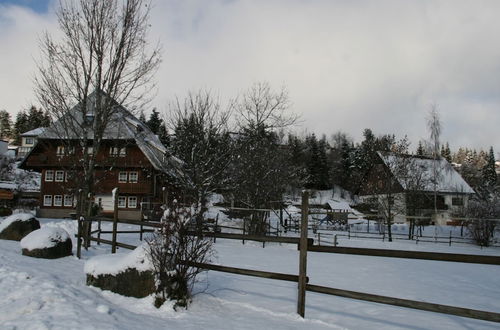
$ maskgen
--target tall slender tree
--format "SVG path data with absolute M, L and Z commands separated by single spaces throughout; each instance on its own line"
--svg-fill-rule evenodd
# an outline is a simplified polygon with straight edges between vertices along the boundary
M 138 0 L 81 0 L 77 1 L 61 1 L 56 13 L 60 32 L 56 39 L 46 32 L 40 44 L 42 56 L 37 64 L 38 70 L 35 79 L 35 90 L 42 107 L 60 124 L 52 129 L 60 137 L 62 143 L 68 144 L 68 150 L 76 144 L 83 153 L 75 167 L 81 179 L 77 181 L 82 196 L 86 196 L 94 191 L 96 156 L 101 148 L 104 134 L 116 115 L 120 105 L 132 110 L 145 104 L 154 89 L 153 76 L 160 63 L 160 46 L 150 44 L 148 40 L 150 7 L 148 1 Z M 91 213 L 91 204 L 83 197 L 77 204 L 77 213 Z

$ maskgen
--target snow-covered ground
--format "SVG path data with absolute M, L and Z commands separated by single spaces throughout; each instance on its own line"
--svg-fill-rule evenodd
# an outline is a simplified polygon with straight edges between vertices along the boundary
M 22 256 L 19 242 L 0 240 L 0 329 L 498 329 L 499 325 L 494 323 L 313 293 L 306 293 L 306 319 L 301 319 L 296 313 L 297 287 L 295 283 L 242 276 L 212 271 L 203 273 L 195 287 L 195 298 L 188 310 L 175 311 L 167 304 L 158 309 L 152 306 L 152 297 L 140 299 L 124 297 L 85 285 L 84 262 L 93 256 L 110 253 L 110 246 L 93 244 L 89 251 L 84 251 L 82 260 L 71 257 L 54 260 L 38 259 Z M 308 253 L 308 273 L 310 283 L 344 289 L 496 312 L 500 312 L 500 266 L 320 253 Z M 297 274 L 298 264 L 298 252 L 295 245 L 266 244 L 264 249 L 261 243 L 245 242 L 217 239 L 215 246 L 217 253 L 216 263 L 229 266 Z M 396 244 L 405 249 L 411 246 L 417 249 L 432 250 L 438 247 L 440 251 L 462 253 L 500 254 L 500 248 L 479 249 L 473 246 L 451 246 L 430 243 L 412 244 L 401 241 L 391 243 L 374 240 L 350 239 L 349 245 L 389 248 Z M 61 227 L 73 235 L 77 224 L 69 220 L 42 219 L 42 226 Z M 119 241 L 137 244 L 138 234 L 119 234 Z M 121 230 L 135 230 L 134 226 L 122 225 Z M 121 248 L 118 253 L 130 253 Z

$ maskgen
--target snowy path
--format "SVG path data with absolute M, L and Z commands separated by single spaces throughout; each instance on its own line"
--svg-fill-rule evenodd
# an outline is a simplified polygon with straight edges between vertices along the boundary
M 395 307 L 312 293 L 306 295 L 306 319 L 302 320 L 295 312 L 297 291 L 295 283 L 242 276 L 211 271 L 201 275 L 195 289 L 197 293 L 189 310 L 174 312 L 169 305 L 158 309 L 153 307 L 151 298 L 138 299 L 125 297 L 86 286 L 83 271 L 84 261 L 72 257 L 56 260 L 41 260 L 22 256 L 18 242 L 0 240 L 0 329 L 254 329 L 492 329 L 498 329 L 498 324 L 440 314 Z M 311 283 L 345 289 L 499 312 L 500 308 L 500 267 L 496 266 L 316 253 L 309 253 L 308 273 Z M 289 273 L 297 273 L 298 253 L 294 245 L 268 245 L 263 249 L 261 244 L 217 239 L 217 262 L 223 265 Z M 110 251 L 109 246 L 96 246 L 83 253 L 85 258 Z M 67 221 L 42 223 L 46 226 L 60 226 L 71 231 L 74 223 Z

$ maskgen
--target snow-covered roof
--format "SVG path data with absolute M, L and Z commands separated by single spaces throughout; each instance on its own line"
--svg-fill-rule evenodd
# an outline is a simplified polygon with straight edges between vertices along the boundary
M 41 127 L 34 129 L 21 134 L 20 136 L 38 136 L 44 132 L 46 128 L 47 127 Z
M 347 210 L 350 212 L 352 211 L 351 207 L 349 205 L 346 201 L 340 200 L 328 200 L 327 203 L 332 210 Z
M 473 194 L 474 190 L 469 186 L 461 176 L 446 159 L 442 158 L 434 160 L 434 159 L 418 156 L 396 154 L 391 152 L 378 152 L 378 155 L 389 169 L 394 168 L 393 165 L 404 159 L 411 162 L 410 168 L 417 170 L 422 170 L 422 177 L 426 179 L 422 181 L 422 191 L 434 191 L 434 182 L 433 178 L 434 166 L 436 166 L 438 175 L 436 188 L 438 192 L 445 193 L 460 193 Z M 403 178 L 401 174 L 393 173 L 401 186 L 406 189 L 407 181 Z
M 113 100 L 112 105 L 114 108 L 103 135 L 103 140 L 117 140 L 134 141 L 150 162 L 154 168 L 174 177 L 182 176 L 182 161 L 174 156 L 170 155 L 157 136 L 151 131 L 149 127 L 136 118 L 133 114 Z M 77 104 L 65 115 L 46 129 L 43 133 L 39 135 L 39 139 L 80 139 L 85 133 L 89 139 L 93 139 L 93 131 L 85 122 L 81 109 L 81 105 Z M 95 106 L 96 92 L 94 92 L 88 97 L 87 104 L 87 112 L 88 116 L 92 116 Z M 103 93 L 104 97 L 108 97 L 107 95 Z

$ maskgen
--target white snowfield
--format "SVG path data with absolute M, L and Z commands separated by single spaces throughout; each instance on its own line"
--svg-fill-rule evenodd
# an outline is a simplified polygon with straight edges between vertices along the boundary
M 62 228 L 52 227 L 43 227 L 30 233 L 26 236 L 20 241 L 21 248 L 30 250 L 48 248 L 55 246 L 59 242 L 64 242 L 69 239 L 69 235 L 66 230 Z
M 51 260 L 22 256 L 19 242 L 0 240 L 0 329 L 247 329 L 414 329 L 499 329 L 499 324 L 495 323 L 312 293 L 306 294 L 306 316 L 304 320 L 296 314 L 297 283 L 258 278 L 211 271 L 202 274 L 194 288 L 195 296 L 188 310 L 174 311 L 169 303 L 158 309 L 154 308 L 152 296 L 141 299 L 124 297 L 85 285 L 85 261 L 97 255 L 110 254 L 111 248 L 107 245 L 93 245 L 88 251 L 82 250 L 83 257 L 80 261 L 75 256 Z M 310 283 L 344 289 L 489 311 L 500 312 L 500 266 L 320 253 L 308 253 L 308 274 Z M 266 244 L 245 242 L 216 239 L 217 259 L 212 262 L 230 266 L 295 274 L 298 270 L 298 252 L 295 245 Z M 447 252 L 500 254 L 500 249 L 480 249 L 473 246 L 453 247 L 438 245 Z M 69 231 L 72 238 L 76 228 L 76 222 L 41 219 L 42 226 L 61 227 Z M 351 240 L 350 245 L 356 244 L 389 248 L 390 242 Z M 137 234 L 118 234 L 119 241 L 137 245 Z M 410 244 L 411 248 L 431 250 L 434 243 Z M 134 226 L 122 225 L 118 230 L 133 230 Z M 120 249 L 118 253 L 129 253 L 132 251 Z
M 0 232 L 1 232 L 11 224 L 14 222 L 19 221 L 28 221 L 32 218 L 34 218 L 34 215 L 30 213 L 17 213 L 9 216 L 0 222 Z

